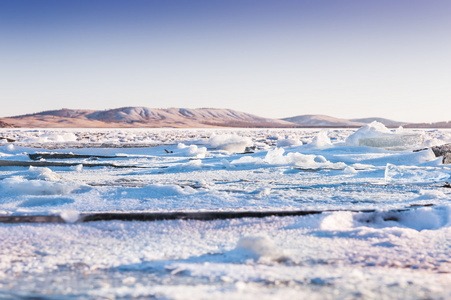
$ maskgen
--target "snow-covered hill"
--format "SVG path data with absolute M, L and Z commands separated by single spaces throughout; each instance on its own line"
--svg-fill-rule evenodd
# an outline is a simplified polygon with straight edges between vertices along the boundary
M 451 121 L 441 121 L 443 122 L 427 123 L 421 123 L 409 124 L 404 127 L 413 128 L 451 128 Z
M 162 109 L 142 107 L 124 107 L 115 109 L 103 110 L 64 109 L 45 111 L 37 113 L 4 118 L 0 118 L 0 127 L 53 128 L 156 128 L 197 128 L 220 127 L 267 128 L 321 127 L 357 128 L 375 121 L 379 122 L 389 127 L 399 127 L 397 126 L 428 128 L 451 128 L 451 122 L 442 122 L 425 124 L 406 123 L 378 117 L 351 119 L 344 119 L 323 115 L 302 115 L 281 119 L 266 118 L 230 109 L 206 108 L 191 109 L 187 108 L 172 108 Z
M 324 126 L 329 127 L 327 126 L 340 127 L 358 127 L 362 126 L 367 123 L 361 122 L 356 122 L 349 120 L 345 119 L 341 119 L 329 116 L 323 115 L 301 115 L 296 117 L 285 118 L 282 120 L 295 123 L 304 126 Z
M 19 127 L 108 127 L 170 127 L 174 128 L 207 127 L 262 127 L 277 128 L 296 127 L 297 125 L 286 121 L 261 117 L 250 114 L 229 109 L 206 108 L 192 109 L 180 108 L 158 109 L 143 107 L 124 107 L 115 109 L 101 111 L 68 109 L 46 111 L 34 114 L 3 118 L 4 121 Z
M 0 121 L 0 128 L 9 128 L 13 127 L 12 125 L 2 121 Z
M 282 120 L 295 123 L 300 125 L 304 127 L 316 127 L 314 126 L 323 127 L 360 127 L 366 124 L 373 123 L 371 122 L 376 121 L 390 127 L 394 127 L 403 126 L 409 123 L 401 122 L 383 118 L 375 117 L 366 118 L 350 119 L 342 119 L 329 116 L 325 115 L 301 115 L 296 117 L 285 118 Z
M 384 118 L 374 117 L 370 117 L 368 118 L 350 119 L 350 121 L 355 122 L 363 123 L 367 124 L 376 121 L 385 125 L 386 126 L 403 126 L 409 123 L 405 122 L 395 121 L 393 120 Z

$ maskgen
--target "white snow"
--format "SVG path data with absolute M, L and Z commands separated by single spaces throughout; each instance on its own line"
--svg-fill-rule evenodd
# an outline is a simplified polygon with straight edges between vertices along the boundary
M 443 187 L 450 181 L 451 165 L 446 165 L 429 150 L 411 151 L 451 141 L 451 132 L 447 130 L 390 130 L 375 122 L 358 130 L 340 129 L 325 131 L 314 129 L 100 129 L 0 129 L 0 136 L 14 138 L 18 142 L 0 144 L 0 162 L 31 161 L 27 154 L 40 152 L 111 156 L 115 158 L 40 159 L 39 163 L 61 162 L 71 165 L 28 167 L 0 166 L 0 216 L 47 215 L 60 216 L 67 224 L 0 224 L 0 298 L 91 298 L 232 299 L 298 299 L 450 299 L 451 265 L 449 253 L 451 246 L 451 189 Z M 275 217 L 216 220 L 209 221 L 179 220 L 150 222 L 122 221 L 81 222 L 83 215 L 100 212 L 124 213 L 226 211 L 286 211 L 290 210 L 319 211 L 323 213 L 294 217 Z M 89 167 L 94 163 L 116 164 L 123 167 Z

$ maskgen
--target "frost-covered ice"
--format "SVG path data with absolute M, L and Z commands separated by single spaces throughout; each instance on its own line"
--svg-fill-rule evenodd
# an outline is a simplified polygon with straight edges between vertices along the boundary
M 325 299 L 445 299 L 451 297 L 448 286 L 451 281 L 451 189 L 443 187 L 450 180 L 451 166 L 446 165 L 429 150 L 412 152 L 429 146 L 451 142 L 451 132 L 446 130 L 390 130 L 374 122 L 359 130 L 271 129 L 225 129 L 217 130 L 195 129 L 93 129 L 47 130 L 1 129 L 0 136 L 15 139 L 14 143 L 1 142 L 0 161 L 30 161 L 28 154 L 40 152 L 85 154 L 93 157 L 78 159 L 41 159 L 40 162 L 66 162 L 71 166 L 0 167 L 0 216 L 29 215 L 60 215 L 67 224 L 0 224 L 0 299 L 30 298 L 51 299 L 71 298 L 84 299 L 160 298 L 169 299 L 256 299 L 292 298 Z M 110 221 L 79 223 L 80 214 L 96 212 L 131 212 L 217 211 L 320 210 L 325 213 L 298 217 L 276 217 L 202 221 L 187 220 L 148 222 Z M 87 167 L 93 163 L 109 163 L 125 167 Z M 111 156 L 116 158 L 99 158 L 93 156 Z
M 377 147 L 389 149 L 402 149 L 409 148 L 413 146 L 419 146 L 423 144 L 425 138 L 423 133 L 417 131 L 415 132 L 399 128 L 393 133 L 382 124 L 376 121 L 371 123 L 364 126 L 348 137 L 345 142 L 349 145 Z

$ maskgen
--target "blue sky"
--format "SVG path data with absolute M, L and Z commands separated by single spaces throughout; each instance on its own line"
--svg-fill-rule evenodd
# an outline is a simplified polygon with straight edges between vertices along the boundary
M 306 0 L 292 1 L 244 0 L 237 1 L 137 0 L 0 0 L 0 99 L 2 104 L 1 117 L 61 108 L 103 109 L 127 106 L 142 106 L 158 108 L 179 107 L 207 107 L 230 108 L 267 117 L 279 118 L 305 114 L 323 114 L 346 118 L 377 116 L 412 122 L 451 121 L 451 1 L 385 0 Z

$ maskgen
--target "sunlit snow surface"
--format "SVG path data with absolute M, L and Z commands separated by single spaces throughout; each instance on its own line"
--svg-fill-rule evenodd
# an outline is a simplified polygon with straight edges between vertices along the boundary
M 31 161 L 27 154 L 43 152 L 111 156 L 116 158 L 49 159 L 40 161 L 70 163 L 74 166 L 20 167 L 0 166 L 0 216 L 19 215 L 61 215 L 68 224 L 0 224 L 0 299 L 72 299 L 161 299 L 443 299 L 450 298 L 451 266 L 451 189 L 443 187 L 450 179 L 451 165 L 446 165 L 429 150 L 411 151 L 451 142 L 451 132 L 444 130 L 389 130 L 373 123 L 359 130 L 275 129 L 104 129 L 76 129 L 52 130 L 2 129 L 0 137 L 16 139 L 13 143 L 0 141 L 0 161 Z M 325 210 L 322 214 L 294 217 L 249 218 L 208 221 L 181 220 L 173 221 L 141 222 L 108 221 L 77 223 L 78 213 L 103 212 L 124 212 L 219 211 L 256 211 Z M 127 168 L 86 166 L 98 163 L 116 164 Z

